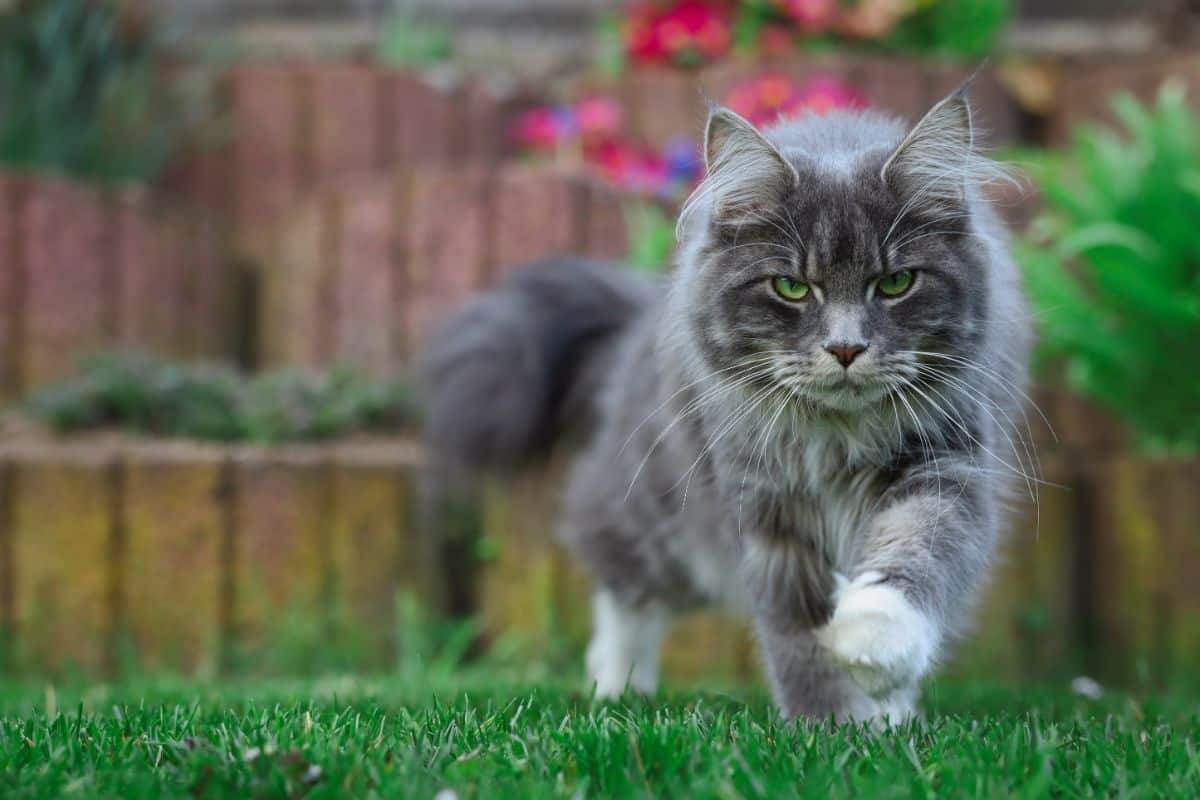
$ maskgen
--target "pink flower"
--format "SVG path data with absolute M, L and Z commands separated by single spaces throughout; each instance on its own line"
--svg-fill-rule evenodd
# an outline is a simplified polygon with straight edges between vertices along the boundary
M 559 113 L 552 107 L 541 107 L 526 111 L 517 118 L 514 125 L 514 136 L 523 147 L 533 150 L 552 151 L 559 144 L 562 132 Z
M 726 105 L 757 126 L 771 125 L 783 118 L 793 117 L 805 113 L 822 113 L 837 108 L 861 108 L 867 104 L 863 95 L 851 86 L 835 78 L 822 76 L 814 77 L 799 85 L 783 74 L 768 73 L 737 84 L 726 98 Z
M 611 98 L 602 96 L 593 96 L 578 101 L 574 106 L 574 116 L 580 132 L 584 137 L 606 137 L 615 136 L 623 128 L 624 122 L 623 110 L 617 102 Z

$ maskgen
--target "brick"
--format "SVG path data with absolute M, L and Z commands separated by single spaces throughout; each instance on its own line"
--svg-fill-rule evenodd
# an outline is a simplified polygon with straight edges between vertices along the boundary
M 225 566 L 222 553 L 223 517 L 221 486 L 221 458 L 217 449 L 196 446 L 168 444 L 143 447 L 132 452 L 126 459 L 124 596 L 129 630 L 142 668 L 210 672 L 216 665 L 220 627 L 220 596 Z
M 540 470 L 488 487 L 484 509 L 484 532 L 493 556 L 484 566 L 480 579 L 480 605 L 483 630 L 490 637 L 515 634 L 524 642 L 534 646 L 544 646 L 555 640 L 559 631 L 558 604 L 563 592 L 560 588 L 562 553 L 552 534 L 559 478 L 548 470 Z M 586 601 L 586 589 L 581 599 Z
M 872 106 L 904 118 L 914 123 L 921 118 L 928 109 L 928 103 L 924 89 L 925 77 L 919 64 L 907 59 L 885 57 L 863 56 L 852 61 L 850 77 L 853 83 L 866 94 Z
M 396 291 L 395 236 L 394 187 L 391 183 L 374 180 L 354 187 L 340 195 L 339 215 L 340 223 L 336 246 L 337 277 L 335 290 L 333 331 L 335 360 L 353 364 L 372 375 L 385 376 L 392 374 L 400 367 L 397 336 L 393 335 L 394 318 L 392 304 Z
M 410 467 L 393 463 L 365 463 L 339 458 L 334 479 L 336 499 L 332 525 L 332 557 L 335 570 L 339 636 L 351 647 L 362 650 L 362 659 L 377 666 L 389 666 L 396 651 L 398 624 L 396 609 L 401 592 L 409 594 L 428 612 L 436 610 L 438 568 L 432 540 L 421 534 L 416 525 L 416 472 Z
M 536 165 L 510 165 L 499 171 L 494 202 L 496 234 L 495 255 L 500 274 L 535 259 L 579 253 L 584 242 L 585 187 L 570 175 L 554 169 Z
M 29 185 L 23 229 L 26 260 L 26 296 L 23 368 L 27 388 L 72 375 L 83 357 L 110 344 L 109 326 L 115 300 L 108 243 L 106 236 L 106 218 L 101 196 L 94 191 L 55 180 L 40 180 Z
M 23 462 L 17 470 L 11 547 L 14 577 L 14 614 L 18 644 L 18 660 L 23 666 L 58 674 L 76 667 L 95 670 L 111 666 L 114 619 L 113 595 L 115 578 L 113 528 L 109 458 L 103 453 L 85 452 L 79 457 Z
M 314 183 L 319 186 L 334 178 L 350 175 L 368 173 L 379 167 L 382 125 L 379 119 L 380 107 L 377 72 L 373 67 L 355 64 L 322 63 L 302 70 L 303 77 L 310 83 L 312 121 L 312 166 Z
M 1200 540 L 1196 535 L 1200 508 L 1200 461 L 1194 458 L 1189 460 L 1176 460 L 1164 462 L 1158 476 L 1165 483 L 1161 490 L 1165 561 L 1171 567 L 1164 586 L 1167 614 L 1171 678 L 1190 674 L 1196 653 L 1200 651 L 1200 598 L 1195 590 L 1200 583 Z
M 674 69 L 642 69 L 633 71 L 629 75 L 633 97 L 631 127 L 634 136 L 658 150 L 679 139 L 694 142 L 702 141 L 707 111 L 704 98 L 694 74 Z
M 305 170 L 302 99 L 299 82 L 293 69 L 286 66 L 257 64 L 238 67 L 230 75 L 231 115 L 234 130 L 233 155 L 235 229 L 239 248 L 247 257 L 258 259 L 265 257 L 269 242 L 265 237 L 271 225 L 295 201 L 303 186 Z
M 156 248 L 154 221 L 149 217 L 149 199 L 142 189 L 124 190 L 116 199 L 113 213 L 115 228 L 120 293 L 117 315 L 117 339 L 122 347 L 165 353 L 174 353 L 178 344 L 179 308 L 180 255 L 184 249 Z
M 582 252 L 592 257 L 622 260 L 628 258 L 630 245 L 626 219 L 624 198 L 620 191 L 596 182 L 587 185 L 586 213 L 584 237 Z
M 422 164 L 447 162 L 462 151 L 463 132 L 456 118 L 456 99 L 452 93 L 435 88 L 415 75 L 403 73 L 392 73 L 383 77 L 384 102 L 388 119 L 389 140 L 383 147 L 385 166 L 408 169 Z
M 688 616 L 673 624 L 665 640 L 662 655 L 662 669 L 666 680 L 674 682 L 683 682 L 719 679 L 731 681 L 752 679 L 758 672 L 757 649 L 753 634 L 746 623 L 717 613 L 708 612 Z
M 228 251 L 226 227 L 210 214 L 188 214 L 181 222 L 186 249 L 177 255 L 177 269 L 182 270 L 181 334 L 178 338 L 180 355 L 193 358 L 228 360 L 234 356 L 238 343 L 234 341 L 236 304 L 234 277 Z
M 20 238 L 23 194 L 23 180 L 0 174 L 0 404 L 18 394 L 21 378 L 20 370 L 22 309 L 25 278 L 25 268 Z
M 317 197 L 298 208 L 281 228 L 275 258 L 265 264 L 262 273 L 263 308 L 260 323 L 259 339 L 262 343 L 262 366 L 317 366 L 325 361 L 330 345 L 330 294 L 337 219 L 336 208 L 327 197 Z
M 403 243 L 403 282 L 398 314 L 405 322 L 406 353 L 416 353 L 433 328 L 482 284 L 491 251 L 491 176 L 487 170 L 476 168 L 435 168 L 415 170 L 407 189 L 408 222 Z
M 1060 465 L 1057 459 L 1047 459 L 1042 466 L 1048 483 L 1037 488 L 1037 505 L 1023 492 L 1015 499 L 1015 512 L 1006 516 L 1002 536 L 968 635 L 951 653 L 953 668 L 976 675 L 983 671 L 1017 680 L 1052 677 L 1075 657 L 1075 597 L 1077 593 L 1074 538 L 1078 530 L 1074 507 L 1074 476 Z
M 236 455 L 236 526 L 233 549 L 232 665 L 239 669 L 310 669 L 323 663 L 325 644 L 333 628 L 331 610 L 330 526 L 332 509 L 332 470 L 319 449 L 307 447 L 244 451 Z
M 1161 521 L 1155 514 L 1155 506 L 1165 500 L 1159 493 L 1163 477 L 1160 471 L 1148 462 L 1128 457 L 1110 459 L 1090 469 L 1088 490 L 1085 495 L 1091 506 L 1092 580 L 1088 590 L 1095 607 L 1095 668 L 1103 673 L 1101 678 L 1129 678 L 1134 676 L 1139 661 L 1144 660 L 1156 670 L 1161 668 L 1167 624 L 1160 612 L 1163 607 L 1163 577 L 1171 566 L 1166 562 Z

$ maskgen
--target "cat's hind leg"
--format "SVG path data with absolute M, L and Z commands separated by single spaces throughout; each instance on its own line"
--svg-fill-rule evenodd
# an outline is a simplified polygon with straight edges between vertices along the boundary
M 668 623 L 668 611 L 653 602 L 636 608 L 624 602 L 606 588 L 599 588 L 593 596 L 593 635 L 586 654 L 586 668 L 597 698 L 618 697 L 627 687 L 647 695 L 657 689 L 661 645 Z

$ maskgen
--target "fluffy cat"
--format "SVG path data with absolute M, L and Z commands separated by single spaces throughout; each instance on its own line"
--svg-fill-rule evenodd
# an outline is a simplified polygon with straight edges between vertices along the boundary
M 516 469 L 567 439 L 576 446 L 559 527 L 561 537 L 595 578 L 594 634 L 586 664 L 598 696 L 657 687 L 659 644 L 672 615 L 717 603 L 753 618 L 774 696 L 784 715 L 845 720 L 899 720 L 913 714 L 918 685 L 965 619 L 998 535 L 1005 493 L 1029 456 L 1018 429 L 1028 342 L 1027 315 L 1000 223 L 979 191 L 991 164 L 976 152 L 965 90 L 938 103 L 914 128 L 872 111 L 842 111 L 802 118 L 762 131 L 726 108 L 711 111 L 705 141 L 707 175 L 680 215 L 678 268 L 659 286 L 612 265 L 567 260 L 531 265 L 457 314 L 434 341 L 425 364 L 430 446 L 448 475 Z

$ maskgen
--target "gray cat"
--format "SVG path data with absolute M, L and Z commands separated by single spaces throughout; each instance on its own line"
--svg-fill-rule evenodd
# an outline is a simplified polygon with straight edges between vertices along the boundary
M 913 129 L 872 111 L 813 115 L 762 132 L 726 108 L 712 110 L 705 139 L 707 175 L 680 215 L 678 269 L 660 286 L 611 265 L 569 260 L 531 265 L 457 314 L 434 342 L 425 364 L 430 445 L 449 475 L 517 469 L 566 440 L 580 447 L 569 474 L 560 535 L 595 578 L 594 629 L 586 664 L 598 696 L 657 687 L 659 642 L 672 615 L 718 604 L 753 618 L 775 698 L 786 717 L 898 721 L 913 713 L 918 684 L 963 622 L 996 541 L 1004 499 L 1015 475 L 1028 477 L 1029 451 L 1018 427 L 1028 344 L 1028 319 L 1001 226 L 979 189 L 993 172 L 974 147 L 969 103 L 961 90 L 937 104 Z

